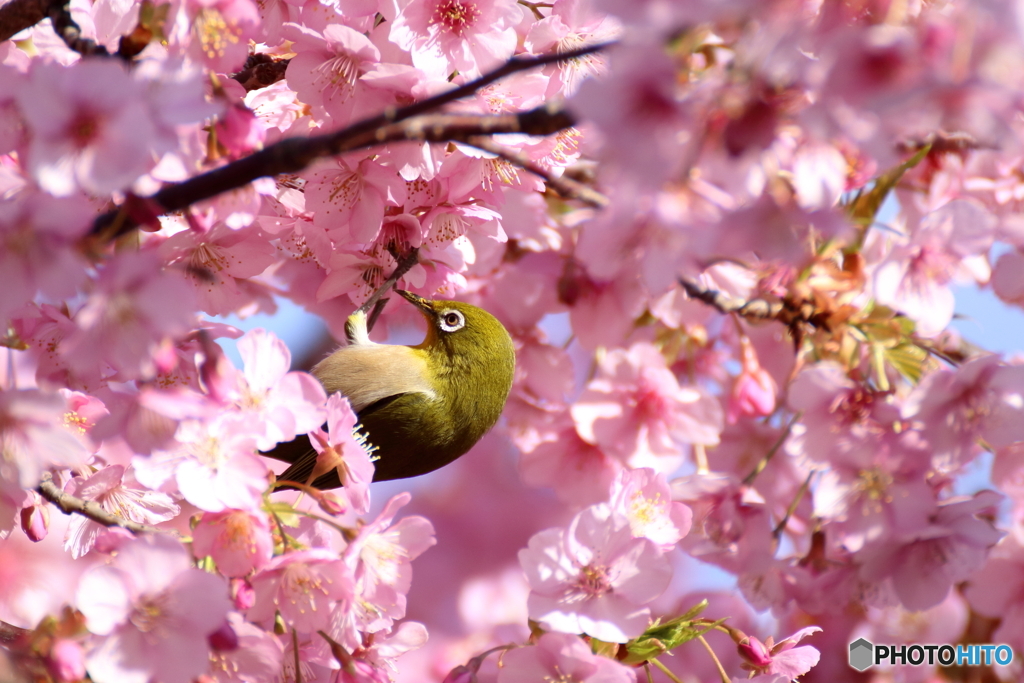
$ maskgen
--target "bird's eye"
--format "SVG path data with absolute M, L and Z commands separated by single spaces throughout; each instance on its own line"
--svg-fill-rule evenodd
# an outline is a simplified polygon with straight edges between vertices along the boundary
M 454 332 L 465 326 L 465 319 L 462 313 L 456 310 L 449 310 L 442 313 L 440 320 L 440 326 L 443 331 L 448 332 Z

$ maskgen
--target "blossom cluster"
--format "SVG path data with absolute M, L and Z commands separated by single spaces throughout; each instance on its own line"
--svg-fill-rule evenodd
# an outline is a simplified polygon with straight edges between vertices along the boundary
M 958 642 L 990 623 L 988 637 L 1024 652 L 1024 364 L 973 348 L 951 331 L 958 282 L 988 287 L 1008 305 L 1024 306 L 1023 11 L 1018 3 L 794 0 L 180 0 L 75 0 L 0 44 L 0 623 L 7 661 L 36 680 L 147 683 L 466 681 L 756 680 L 865 680 L 846 666 L 846 645 L 859 636 L 883 642 Z M 327 394 L 272 332 L 238 330 L 222 319 L 274 313 L 283 299 L 316 315 L 341 339 L 347 319 L 415 249 L 415 261 L 399 285 L 422 296 L 467 300 L 495 314 L 516 342 L 517 375 L 501 424 L 466 457 L 421 484 L 371 486 L 374 457 L 344 396 Z M 509 72 L 437 110 L 479 127 L 438 144 L 410 125 L 402 139 L 295 164 L 293 172 L 231 185 L 232 172 L 260 164 L 259 150 L 336 131 L 464 86 L 495 68 L 576 51 L 575 56 Z M 344 489 L 283 491 L 262 453 L 305 434 Z M 561 112 L 557 132 L 487 134 L 502 114 Z M 394 341 L 416 323 L 410 306 L 385 306 L 372 336 Z M 202 185 L 219 188 L 171 213 L 154 195 Z M 703 590 L 694 575 L 707 564 L 725 571 L 737 590 Z M 873 673 L 878 681 L 945 675 L 924 669 Z M 235 338 L 244 367 L 234 366 L 219 344 Z

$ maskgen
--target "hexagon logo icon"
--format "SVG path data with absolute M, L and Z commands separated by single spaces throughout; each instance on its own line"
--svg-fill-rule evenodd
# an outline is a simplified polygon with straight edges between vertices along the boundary
M 873 653 L 873 644 L 865 639 L 860 638 L 849 645 L 849 663 L 851 667 L 859 671 L 863 672 L 872 665 Z

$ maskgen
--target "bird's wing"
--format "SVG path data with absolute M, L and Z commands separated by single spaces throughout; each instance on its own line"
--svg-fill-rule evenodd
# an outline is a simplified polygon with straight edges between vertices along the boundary
M 315 367 L 312 372 L 320 381 L 329 394 L 339 391 L 348 398 L 354 410 L 358 412 L 371 405 L 393 396 L 410 393 L 420 393 L 434 399 L 435 394 L 430 384 L 425 354 L 421 351 L 405 346 L 371 344 L 343 346 Z

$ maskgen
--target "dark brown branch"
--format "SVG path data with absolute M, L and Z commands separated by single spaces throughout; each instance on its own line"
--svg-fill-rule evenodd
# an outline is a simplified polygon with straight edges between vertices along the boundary
M 65 492 L 53 482 L 51 474 L 47 472 L 42 475 L 38 490 L 45 499 L 53 503 L 66 514 L 79 514 L 104 526 L 111 527 L 120 527 L 137 534 L 144 533 L 157 533 L 177 535 L 175 531 L 162 529 L 152 526 L 131 521 L 105 510 L 96 502 L 83 500 Z
M 453 101 L 472 94 L 500 78 L 517 72 L 590 54 L 606 47 L 604 43 L 565 53 L 529 58 L 514 58 L 499 68 L 465 85 L 402 108 L 390 108 L 383 113 L 336 132 L 307 138 L 285 139 L 249 156 L 180 183 L 167 186 L 148 199 L 162 212 L 172 212 L 228 191 L 242 187 L 259 178 L 300 172 L 316 160 L 392 141 L 405 140 L 435 142 L 462 141 L 472 136 L 512 133 L 546 135 L 574 125 L 575 120 L 565 109 L 552 105 L 521 113 L 490 116 L 427 114 Z M 112 239 L 136 228 L 138 224 L 123 208 L 98 216 L 91 233 L 104 239 Z
M 543 108 L 527 112 L 493 116 L 441 114 L 424 115 L 367 131 L 352 132 L 352 128 L 337 133 L 314 137 L 285 139 L 249 156 L 180 183 L 166 186 L 150 198 L 164 213 L 179 210 L 198 202 L 244 186 L 259 178 L 299 172 L 319 159 L 395 141 L 443 142 L 462 141 L 474 136 L 507 133 L 522 133 L 534 135 L 547 135 L 570 126 L 576 123 L 568 113 L 560 109 Z M 121 209 L 102 214 L 94 221 L 92 232 L 106 241 L 127 233 L 137 227 L 137 222 Z
M 0 42 L 6 41 L 18 33 L 35 25 L 47 17 L 52 0 L 12 0 L 0 7 Z
M 48 13 L 56 33 L 70 49 L 84 56 L 110 56 L 109 52 L 102 46 L 90 39 L 82 38 L 80 28 L 71 16 L 69 0 L 56 0 L 51 2 Z
M 564 176 L 554 176 L 545 169 L 537 165 L 526 155 L 503 146 L 498 143 L 490 137 L 474 136 L 466 139 L 466 144 L 496 155 L 544 179 L 547 185 L 564 198 L 577 199 L 596 208 L 605 208 L 609 203 L 608 197 L 584 184 Z
M 26 638 L 31 631 L 0 621 L 0 646 L 9 647 L 16 644 Z
M 0 42 L 10 39 L 16 34 L 37 24 L 45 18 L 50 18 L 55 32 L 70 49 L 83 55 L 111 56 L 105 48 L 94 41 L 81 36 L 81 29 L 72 17 L 68 0 L 13 0 L 0 8 Z
M 367 321 L 367 332 L 372 331 L 388 299 L 381 298 L 395 286 L 398 281 L 418 262 L 418 248 L 413 248 L 403 258 L 399 259 L 395 270 L 369 298 L 357 310 L 364 312 L 371 311 Z M 392 251 L 393 255 L 397 256 L 396 252 Z
M 266 87 L 282 80 L 285 76 L 290 59 L 274 59 L 269 55 L 261 53 L 255 53 L 248 56 L 242 70 L 230 77 L 241 84 L 247 92 Z

